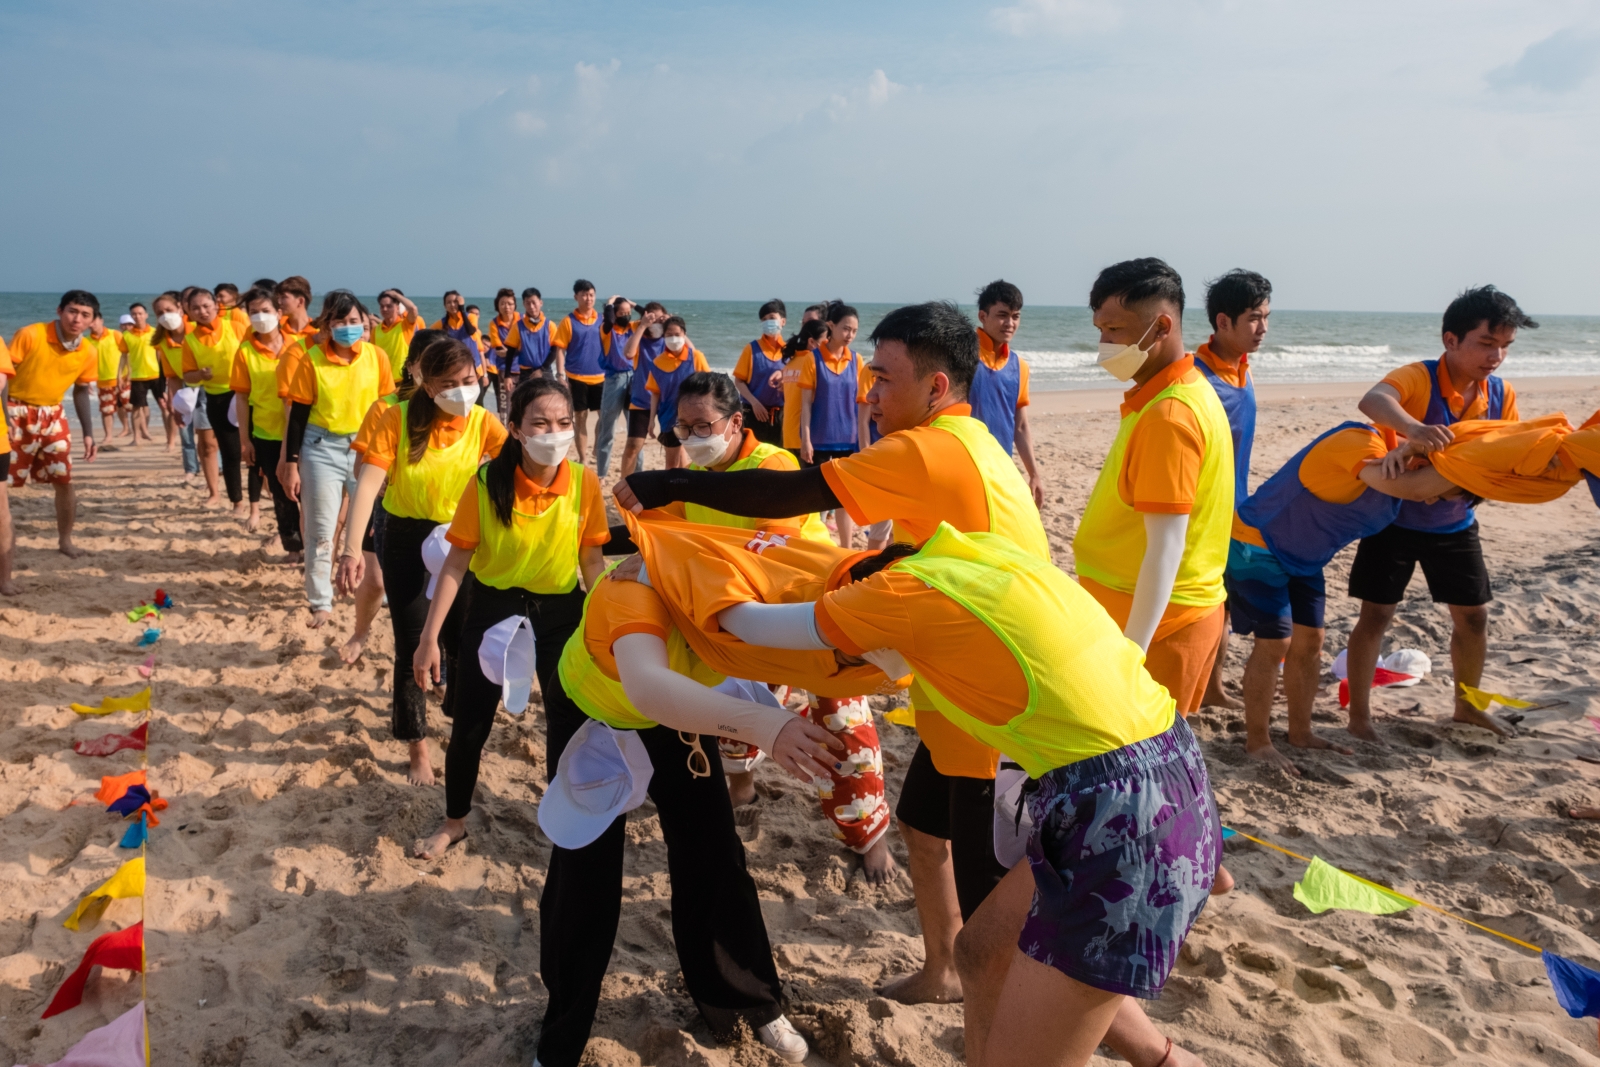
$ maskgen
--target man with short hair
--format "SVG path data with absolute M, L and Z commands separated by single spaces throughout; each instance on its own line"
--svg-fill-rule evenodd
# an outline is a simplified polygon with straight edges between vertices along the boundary
M 1027 411 L 1029 404 L 1029 364 L 1010 350 L 1010 343 L 1019 326 L 1023 305 L 1023 296 L 1019 287 L 1000 278 L 978 292 L 978 323 L 979 361 L 969 398 L 974 416 L 985 424 L 1008 453 L 1018 455 L 1027 474 L 1031 491 L 1037 506 L 1042 506 L 1043 482 L 1035 457 Z
M 1447 605 L 1452 619 L 1451 660 L 1456 687 L 1454 719 L 1506 735 L 1511 731 L 1463 699 L 1459 686 L 1480 684 L 1486 652 L 1488 607 L 1492 594 L 1474 510 L 1465 498 L 1426 503 L 1407 501 L 1393 525 L 1361 541 L 1349 577 L 1349 595 L 1362 601 L 1360 615 L 1348 641 L 1348 674 L 1352 733 L 1367 740 L 1378 740 L 1370 725 L 1370 692 L 1382 639 L 1420 562 L 1433 602 Z M 1518 419 L 1514 389 L 1494 373 L 1503 363 L 1519 329 L 1539 327 L 1508 294 L 1488 285 L 1464 291 L 1445 310 L 1441 330 L 1445 352 L 1436 359 L 1409 364 L 1391 373 L 1363 397 L 1358 408 L 1375 423 L 1405 437 L 1420 452 L 1431 453 L 1452 443 L 1451 424 L 1465 419 Z
M 129 414 L 130 404 L 130 391 L 127 360 L 121 348 L 122 331 L 106 327 L 102 314 L 96 313 L 86 337 L 97 349 L 97 381 L 96 386 L 102 422 L 103 438 L 102 451 L 117 451 L 116 446 L 112 445 L 114 418 L 120 416 L 125 430 L 131 433 Z
M 25 326 L 13 336 L 9 348 L 13 374 L 6 386 L 6 419 L 13 458 L 9 472 L 12 486 L 21 489 L 31 473 L 34 482 L 54 486 L 59 551 L 73 559 L 85 553 L 73 544 L 75 501 L 71 478 L 71 436 L 61 401 L 69 386 L 84 438 L 84 462 L 92 462 L 97 454 L 92 419 L 91 386 L 97 379 L 98 349 L 83 336 L 100 311 L 98 299 L 86 290 L 70 290 L 60 299 L 56 321 Z
M 1235 503 L 1240 505 L 1249 495 L 1248 480 L 1256 418 L 1255 391 L 1248 364 L 1249 356 L 1258 350 L 1267 333 L 1272 287 L 1267 278 L 1253 271 L 1235 269 L 1206 284 L 1206 309 L 1213 333 L 1195 352 L 1195 366 L 1211 383 L 1226 411 L 1232 435 L 1235 461 Z M 1225 629 L 1201 705 L 1239 708 L 1239 704 L 1221 688 L 1222 669 L 1228 646 L 1228 633 Z
M 628 409 L 635 372 L 635 358 L 628 355 L 633 334 L 643 328 L 643 324 L 632 320 L 633 303 L 622 296 L 612 296 L 605 306 L 601 335 L 603 377 L 601 405 L 599 409 L 595 439 L 596 472 L 602 478 L 606 477 L 612 452 L 617 422 Z
M 409 352 L 410 343 L 417 330 L 423 327 L 424 319 L 418 307 L 396 286 L 383 291 L 378 298 L 380 321 L 372 326 L 372 341 L 388 355 L 393 378 L 397 384 L 403 379 L 403 367 Z
M 219 316 L 233 325 L 236 333 L 243 337 L 249 335 L 250 329 L 247 311 L 240 304 L 241 295 L 238 285 L 225 282 L 217 285 L 212 292 L 218 308 Z
M 600 314 L 596 307 L 596 291 L 593 282 L 580 278 L 573 283 L 573 296 L 577 307 L 558 322 L 551 341 L 552 353 L 562 361 L 573 402 L 575 440 L 579 463 L 586 462 L 586 449 L 589 436 L 589 413 L 600 411 L 603 399 L 604 385 L 603 347 L 601 337 Z
M 783 411 L 785 404 L 783 378 L 785 367 L 783 356 L 785 347 L 786 303 L 774 297 L 758 309 L 761 334 L 742 348 L 737 358 L 732 377 L 744 406 L 746 426 L 760 442 L 783 447 Z
M 535 286 L 522 289 L 523 314 L 517 324 L 517 329 L 507 337 L 508 352 L 515 351 L 515 357 L 508 355 L 509 372 L 514 383 L 518 384 L 532 376 L 550 376 L 558 380 L 562 378 L 560 363 L 551 359 L 551 342 L 555 328 L 542 311 L 542 294 Z

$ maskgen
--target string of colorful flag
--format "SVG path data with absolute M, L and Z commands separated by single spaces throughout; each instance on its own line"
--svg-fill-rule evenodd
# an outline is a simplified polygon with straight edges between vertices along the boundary
M 1415 907 L 1421 907 L 1502 939 L 1541 956 L 1558 1003 L 1573 1018 L 1600 1017 L 1600 973 L 1532 943 L 1466 918 L 1456 913 L 1340 869 L 1315 856 L 1309 857 L 1235 829 L 1223 827 L 1223 839 L 1241 838 L 1308 864 L 1306 872 L 1293 887 L 1293 896 L 1313 913 L 1320 914 L 1329 910 L 1348 910 L 1377 915 L 1395 914 Z
M 149 1067 L 145 942 L 146 864 L 150 829 L 161 825 L 158 813 L 168 806 L 148 782 L 148 742 L 152 716 L 152 685 L 142 690 L 127 696 L 103 697 L 98 705 L 71 704 L 72 711 L 84 716 L 101 716 L 119 712 L 142 713 L 142 721 L 129 733 L 109 732 L 92 739 L 75 741 L 71 747 L 78 755 L 105 758 L 127 749 L 139 752 L 139 769 L 121 774 L 104 776 L 94 798 L 129 822 L 118 843 L 121 849 L 138 849 L 138 855 L 121 864 L 111 876 L 83 897 L 62 925 L 75 932 L 96 924 L 114 899 L 140 899 L 140 921 L 126 928 L 101 935 L 92 941 L 75 969 L 61 983 L 40 1018 L 47 1019 L 81 1005 L 94 966 L 139 972 L 142 992 L 138 1004 L 111 1022 L 84 1035 L 53 1067 Z M 172 598 L 159 588 L 153 599 L 127 613 L 128 622 L 145 624 L 135 645 L 152 646 L 161 636 L 162 611 L 173 608 Z M 142 677 L 151 680 L 156 665 L 153 652 L 137 669 Z

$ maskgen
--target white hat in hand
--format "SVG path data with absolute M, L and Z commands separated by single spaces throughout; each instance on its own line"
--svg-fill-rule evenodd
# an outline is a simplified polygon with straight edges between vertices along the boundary
M 521 714 L 529 702 L 535 662 L 535 643 L 529 620 L 524 615 L 514 615 L 486 630 L 478 650 L 479 663 L 485 678 L 502 686 L 502 701 L 507 711 L 514 715 Z
M 635 731 L 614 729 L 599 720 L 592 719 L 584 723 L 567 743 L 537 814 L 539 826 L 556 845 L 569 849 L 582 848 L 599 838 L 617 817 L 642 805 L 654 770 L 648 752 Z
M 199 402 L 200 388 L 191 386 L 178 389 L 173 395 L 171 404 L 175 415 L 182 426 L 188 426 L 193 420 L 195 410 Z
M 449 553 L 450 546 L 446 539 L 448 528 L 447 524 L 441 524 L 433 529 L 421 547 L 421 554 L 424 565 L 430 576 L 424 595 L 429 599 L 433 599 L 439 573 Z

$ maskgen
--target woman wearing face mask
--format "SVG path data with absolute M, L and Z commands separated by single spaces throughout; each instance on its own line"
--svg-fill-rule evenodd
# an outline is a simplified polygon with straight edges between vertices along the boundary
M 383 414 L 367 447 L 349 513 L 338 570 L 339 591 L 351 594 L 361 583 L 366 565 L 359 544 L 381 490 L 385 515 L 381 560 L 395 642 L 393 725 L 395 737 L 410 744 L 410 780 L 417 785 L 433 784 L 434 774 L 426 743 L 426 700 L 409 668 L 428 616 L 428 574 L 422 562 L 421 548 L 436 526 L 449 522 L 482 457 L 498 455 L 507 434 L 497 418 L 475 403 L 479 389 L 474 356 L 462 342 L 446 338 L 429 346 L 418 358 L 416 370 L 420 383 Z M 452 635 L 459 630 L 459 612 L 455 624 L 443 623 Z
M 547 742 L 550 709 L 558 703 L 570 705 L 555 671 L 563 648 L 581 622 L 585 594 L 604 570 L 602 547 L 610 537 L 598 477 L 591 468 L 566 457 L 575 435 L 570 394 L 562 383 L 545 377 L 520 384 L 510 399 L 510 438 L 495 458 L 483 466 L 461 495 L 446 539 L 451 543 L 412 663 L 417 686 L 431 686 L 440 679 L 440 643 L 469 567 L 474 577 L 469 604 L 460 627 L 460 655 L 453 661 L 450 682 L 453 716 L 451 741 L 446 758 L 446 818 L 438 830 L 414 845 L 416 856 L 431 860 L 465 835 L 481 754 L 502 697 L 502 686 L 485 678 L 477 652 L 486 630 L 511 617 L 525 617 L 534 633 L 537 681 L 546 710 Z
M 272 497 L 279 539 L 290 563 L 301 561 L 303 551 L 298 504 L 288 497 L 276 474 L 286 422 L 285 404 L 277 392 L 277 366 L 287 341 L 279 327 L 280 322 L 271 291 L 251 288 L 240 301 L 251 327 L 236 353 L 229 383 L 237 400 L 241 457 L 247 469 L 250 512 L 247 528 L 252 533 L 259 529 L 261 489 L 265 479 Z
M 366 327 L 367 308 L 349 290 L 333 290 L 326 294 L 317 324 L 320 338 L 297 358 L 287 386 L 289 417 L 278 474 L 287 494 L 302 506 L 306 544 L 305 588 L 311 611 L 308 627 L 319 628 L 332 616 L 333 543 L 343 495 L 355 496 L 353 440 L 367 411 L 378 398 L 395 391 L 387 355 L 374 344 L 362 340 Z
M 652 398 L 647 388 L 649 377 L 648 367 L 665 349 L 664 322 L 671 316 L 660 302 L 651 301 L 643 306 L 639 328 L 630 334 L 625 351 L 625 358 L 635 367 L 630 386 L 627 433 L 620 471 L 624 477 L 638 468 L 643 448 L 648 437 L 651 418 Z
M 859 317 L 855 307 L 834 301 L 827 310 L 828 336 L 822 345 L 811 351 L 809 359 L 800 360 L 799 386 L 801 391 L 800 460 L 809 466 L 854 454 L 863 445 L 859 439 L 859 405 L 864 402 L 871 384 L 865 361 L 850 345 L 859 329 Z M 842 507 L 834 512 L 840 546 L 851 547 L 854 535 L 854 521 Z
M 192 429 L 185 427 L 180 435 L 179 420 L 172 409 L 172 399 L 176 391 L 182 387 L 182 361 L 186 321 L 180 309 L 177 291 L 166 291 L 152 302 L 157 325 L 150 343 L 157 356 L 161 387 L 156 393 L 166 437 L 166 451 L 171 453 L 181 436 L 182 458 L 186 482 L 199 471 L 198 460 L 194 449 Z
M 243 512 L 243 496 L 240 473 L 241 453 L 239 430 L 228 417 L 234 398 L 231 383 L 233 362 L 241 340 L 231 320 L 220 315 L 214 298 L 208 290 L 198 289 L 192 295 L 188 307 L 195 326 L 186 336 L 182 366 L 184 383 L 201 387 L 203 399 L 196 404 L 194 422 L 198 455 L 208 491 L 207 506 L 218 502 L 216 469 L 219 462 L 228 497 L 236 516 Z
M 783 331 L 786 321 L 786 306 L 783 301 L 775 298 L 762 305 L 758 312 L 762 330 L 761 336 L 747 345 L 741 352 L 732 375 L 740 396 L 746 407 L 748 427 L 762 443 L 782 445 L 784 393 L 781 378 L 785 346 Z
M 686 461 L 679 441 L 672 429 L 677 421 L 677 394 L 680 383 L 692 373 L 710 370 L 705 357 L 688 339 L 684 320 L 677 316 L 670 316 L 663 320 L 663 351 L 647 364 L 641 364 L 641 369 L 647 371 L 648 379 L 645 387 L 651 398 L 651 417 L 659 428 L 658 440 L 666 452 L 665 467 L 669 469 L 685 466 Z

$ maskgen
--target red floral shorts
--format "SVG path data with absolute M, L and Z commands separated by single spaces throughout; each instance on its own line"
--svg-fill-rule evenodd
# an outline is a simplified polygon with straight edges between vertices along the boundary
M 25 485 L 30 472 L 36 484 L 68 484 L 71 480 L 71 435 L 62 405 L 42 406 L 12 403 L 8 401 L 5 406 L 12 450 L 15 454 L 10 473 L 12 486 L 19 487 Z

